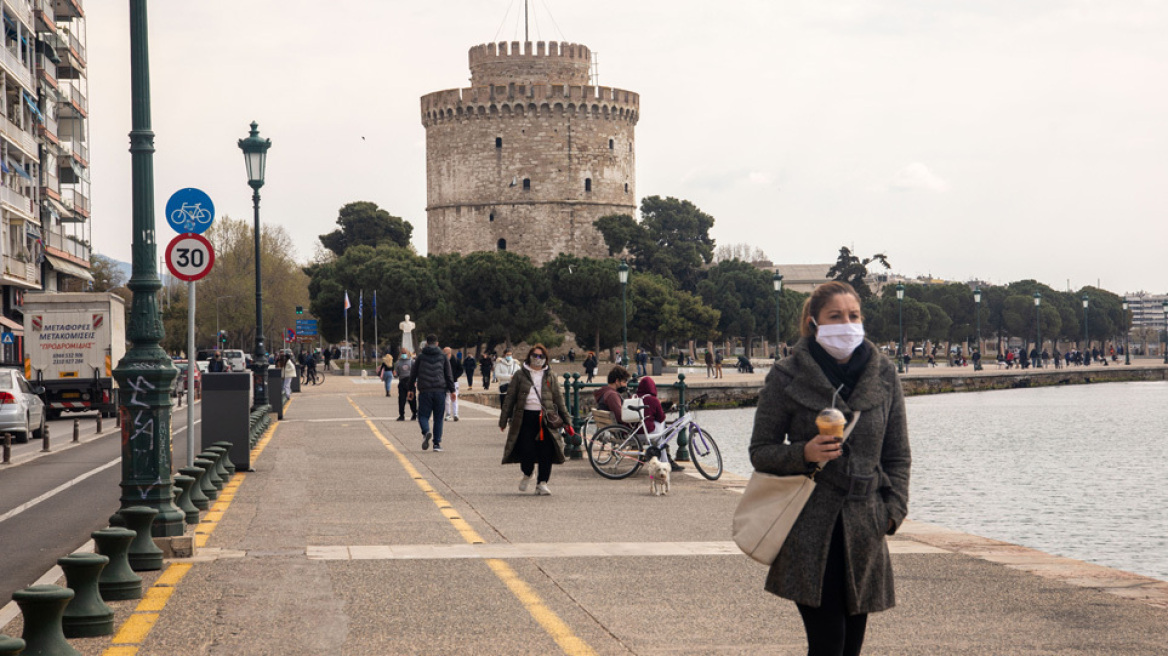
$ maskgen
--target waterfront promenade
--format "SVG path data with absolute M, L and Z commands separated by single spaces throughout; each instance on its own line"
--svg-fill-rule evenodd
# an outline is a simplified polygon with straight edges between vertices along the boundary
M 729 520 L 743 482 L 677 475 L 669 497 L 651 497 L 643 474 L 624 481 L 603 480 L 582 460 L 554 470 L 550 498 L 518 493 L 519 468 L 499 465 L 503 440 L 494 410 L 465 404 L 460 422 L 446 424 L 445 452 L 422 451 L 417 424 L 396 421 L 396 398 L 387 400 L 378 381 L 330 377 L 321 388 L 306 387 L 257 448 L 253 473 L 237 474 L 229 491 L 198 527 L 199 554 L 146 577 L 152 588 L 143 602 L 115 602 L 119 635 L 70 641 L 84 654 L 805 654 L 800 620 L 792 604 L 761 591 L 765 569 L 739 554 L 729 542 Z M 900 605 L 870 622 L 865 654 L 1162 654 L 1168 641 L 1168 584 L 911 521 L 891 541 Z M 5 632 L 19 634 L 19 618 Z

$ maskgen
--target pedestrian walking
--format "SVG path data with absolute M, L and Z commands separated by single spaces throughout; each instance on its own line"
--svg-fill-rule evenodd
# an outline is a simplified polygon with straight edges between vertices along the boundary
M 548 485 L 553 465 L 565 462 L 563 437 L 556 421 L 570 434 L 574 434 L 570 424 L 570 418 L 559 387 L 550 371 L 547 350 L 542 344 L 536 344 L 530 350 L 520 370 L 513 378 L 503 402 L 499 425 L 501 431 L 507 431 L 510 424 L 501 464 L 519 464 L 523 475 L 518 487 L 520 492 L 527 492 L 538 467 L 538 474 L 535 479 L 537 495 L 546 496 L 551 494 Z
M 394 374 L 398 380 L 398 404 L 399 414 L 396 421 L 405 421 L 404 410 L 408 402 L 411 412 L 410 422 L 417 419 L 417 400 L 410 394 L 409 381 L 414 363 L 406 347 L 401 347 L 399 357 L 394 366 Z
M 220 351 L 216 351 L 208 365 L 208 373 L 220 373 L 225 372 L 226 368 L 225 362 L 222 358 L 222 354 Z
M 384 355 L 381 362 L 378 367 L 377 374 L 384 384 L 385 396 L 390 397 L 393 380 L 394 364 L 395 364 L 391 353 L 387 351 Z
M 884 536 L 894 534 L 907 514 L 911 458 L 902 388 L 894 366 L 864 336 L 860 299 L 849 284 L 833 281 L 819 286 L 804 304 L 800 325 L 802 337 L 789 357 L 773 367 L 761 392 L 750 447 L 751 461 L 756 470 L 776 475 L 815 474 L 816 486 L 768 573 L 765 590 L 795 602 L 804 624 L 810 654 L 859 655 L 869 614 L 895 606 L 892 565 Z M 857 423 L 846 442 L 819 433 L 815 420 L 821 409 L 834 406 Z
M 721 350 L 717 350 L 715 353 L 715 378 L 718 379 L 723 378 L 723 371 L 722 367 L 723 361 L 723 354 Z
M 289 354 L 284 353 L 280 357 L 280 365 L 283 387 L 283 396 L 285 401 L 290 400 L 292 391 L 292 381 L 297 377 L 297 372 L 295 364 Z
M 707 373 L 707 377 L 713 377 L 714 373 L 714 360 L 711 348 L 706 350 L 705 357 L 705 364 Z
M 324 363 L 324 371 L 329 371 L 332 358 L 330 349 L 326 348 L 322 352 Z
M 508 390 L 514 375 L 520 370 L 520 363 L 515 360 L 511 348 L 506 348 L 503 353 L 503 357 L 495 364 L 494 371 L 494 376 L 499 385 L 499 393 L 504 396 Z
M 480 356 L 479 363 L 479 369 L 481 376 L 483 390 L 489 390 L 495 364 L 494 357 L 494 352 L 490 353 L 484 353 Z
M 638 348 L 635 354 L 635 359 L 637 375 L 639 377 L 643 377 L 647 375 L 647 365 L 648 357 L 646 352 L 642 348 Z
M 454 377 L 454 389 L 446 396 L 445 415 L 445 419 L 448 420 L 458 421 L 458 400 L 460 388 L 460 375 L 462 371 L 461 360 L 461 351 L 454 355 L 451 355 L 452 349 L 448 347 L 443 350 L 444 355 L 448 358 Z
M 443 414 L 447 396 L 455 393 L 456 385 L 450 363 L 450 358 L 438 346 L 437 335 L 429 334 L 426 338 L 426 344 L 419 355 L 410 374 L 408 389 L 408 393 L 417 398 L 419 407 L 418 420 L 423 437 L 422 450 L 428 450 L 432 439 L 435 452 L 442 451 Z
M 476 371 L 477 363 L 476 359 L 468 353 L 462 362 L 463 372 L 467 379 L 467 386 L 468 390 L 473 389 L 473 383 L 474 375 Z
M 575 352 L 573 348 L 569 348 L 567 355 L 568 363 L 574 363 L 576 358 Z
M 586 356 L 583 365 L 587 380 L 586 382 L 591 384 L 598 367 L 598 362 L 596 354 L 592 351 L 589 351 Z

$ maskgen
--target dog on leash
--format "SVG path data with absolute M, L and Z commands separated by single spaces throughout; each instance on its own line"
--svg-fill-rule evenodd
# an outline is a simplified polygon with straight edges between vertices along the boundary
M 666 462 L 662 462 L 656 458 L 648 460 L 645 466 L 649 474 L 650 486 L 650 493 L 655 496 L 668 495 L 670 487 L 670 465 Z

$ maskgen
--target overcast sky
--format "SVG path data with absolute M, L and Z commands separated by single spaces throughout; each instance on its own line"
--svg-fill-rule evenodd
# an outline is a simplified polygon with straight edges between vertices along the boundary
M 898 273 L 998 283 L 1033 277 L 1058 289 L 1100 283 L 1112 291 L 1168 292 L 1168 37 L 1168 3 L 1164 0 L 857 0 L 698 2 L 694 0 L 533 0 L 532 39 L 585 43 L 599 58 L 600 83 L 641 93 L 641 119 L 636 129 L 638 192 L 689 199 L 716 218 L 716 242 L 759 245 L 776 263 L 831 262 L 843 244 L 865 255 L 884 251 Z M 332 230 L 340 205 L 366 199 L 413 223 L 417 250 L 426 253 L 424 132 L 418 98 L 428 92 L 468 85 L 467 49 L 486 41 L 523 39 L 514 19 L 523 0 L 201 0 L 150 2 L 156 194 L 161 245 L 172 237 L 160 210 L 171 192 L 185 186 L 201 187 L 215 200 L 218 215 L 251 218 L 250 191 L 237 142 L 253 119 L 271 141 L 262 218 L 288 227 L 302 260 L 311 257 L 318 235 Z M 95 250 L 128 262 L 131 210 L 128 9 L 125 0 L 87 2 Z

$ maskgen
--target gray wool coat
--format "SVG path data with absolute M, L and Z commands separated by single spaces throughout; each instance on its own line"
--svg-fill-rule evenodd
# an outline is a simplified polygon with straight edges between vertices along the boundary
M 524 367 L 520 367 L 513 377 L 504 399 L 499 421 L 500 428 L 505 428 L 510 423 L 502 464 L 513 464 L 521 462 L 515 448 L 523 418 L 525 401 L 533 384 L 531 373 Z M 545 368 L 540 394 L 541 402 L 545 417 L 557 412 L 568 426 L 571 419 L 564 402 L 562 393 L 557 382 L 551 374 L 550 369 Z M 545 435 L 550 431 L 555 447 L 553 464 L 561 464 L 565 462 L 563 435 L 560 430 L 545 430 Z
M 911 459 L 902 388 L 894 365 L 868 342 L 873 354 L 848 401 L 838 400 L 835 405 L 851 420 L 855 410 L 862 414 L 848 441 L 850 454 L 833 460 L 815 475 L 816 487 L 768 573 L 765 589 L 774 594 L 812 607 L 819 607 L 829 546 L 837 516 L 843 520 L 847 569 L 846 601 L 848 614 L 877 612 L 895 606 L 893 571 L 884 535 L 893 534 L 907 515 Z M 804 444 L 819 433 L 814 421 L 819 411 L 831 406 L 834 391 L 827 378 L 813 358 L 806 337 L 798 342 L 789 356 L 771 368 L 760 396 L 750 447 L 751 462 L 756 470 L 777 475 L 805 474 L 815 469 L 804 460 Z M 847 498 L 848 474 L 878 476 L 879 490 L 861 499 Z

